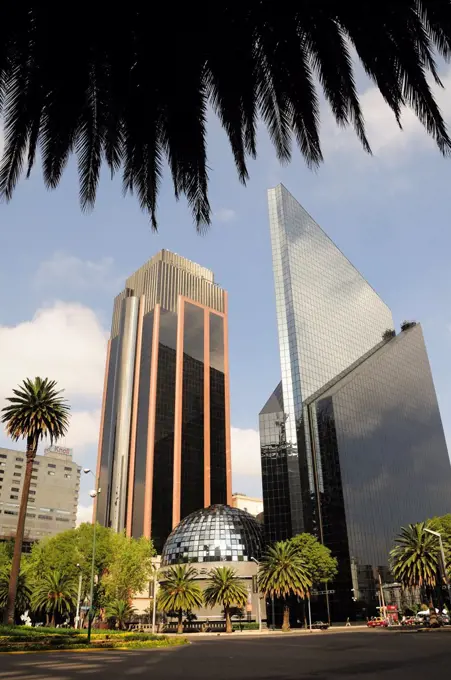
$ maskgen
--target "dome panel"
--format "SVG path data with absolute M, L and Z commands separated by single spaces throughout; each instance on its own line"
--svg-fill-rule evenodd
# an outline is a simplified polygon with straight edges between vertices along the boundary
M 184 518 L 170 534 L 163 548 L 161 565 L 165 566 L 181 563 L 197 563 L 225 561 L 230 562 L 238 562 L 249 561 L 252 557 L 259 559 L 261 555 L 263 546 L 263 529 L 253 516 L 242 510 L 224 505 L 214 505 L 209 507 L 198 510 Z

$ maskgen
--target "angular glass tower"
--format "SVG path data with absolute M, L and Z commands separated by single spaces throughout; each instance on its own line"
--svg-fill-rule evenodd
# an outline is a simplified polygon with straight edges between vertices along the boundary
M 227 293 L 214 282 L 213 272 L 163 249 L 127 280 L 125 290 L 115 298 L 111 334 L 108 349 L 97 471 L 101 490 L 95 509 L 97 521 L 118 531 L 125 529 L 128 535 L 151 537 L 157 550 L 161 550 L 166 538 L 183 517 L 198 509 L 213 503 L 231 503 L 229 386 L 227 324 Z
M 306 530 L 301 494 L 301 475 L 305 477 L 303 486 L 313 491 L 313 471 L 309 441 L 300 432 L 300 424 L 303 419 L 303 403 L 313 393 L 379 342 L 384 331 L 394 326 L 391 312 L 373 289 L 282 184 L 268 191 L 268 197 L 282 381 L 260 414 L 260 424 L 263 464 L 263 485 L 272 484 L 271 476 L 265 468 L 274 457 L 269 448 L 281 445 L 288 474 L 283 490 L 278 483 L 271 493 L 284 495 L 288 489 L 287 504 L 283 517 L 264 511 L 269 537 L 285 537 Z
M 359 611 L 375 613 L 378 578 L 389 579 L 388 554 L 400 526 L 448 512 L 451 493 L 451 468 L 421 327 L 416 325 L 389 340 L 382 340 L 383 332 L 393 328 L 392 313 L 366 281 L 282 185 L 268 191 L 282 379 L 260 413 L 260 430 L 265 528 L 267 541 L 282 540 L 304 531 L 314 534 L 338 556 L 340 572 L 322 610 L 320 599 L 313 603 L 314 616 L 343 620 Z

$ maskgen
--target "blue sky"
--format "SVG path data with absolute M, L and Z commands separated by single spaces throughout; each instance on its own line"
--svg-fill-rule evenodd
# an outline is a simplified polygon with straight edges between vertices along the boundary
M 373 87 L 361 81 L 362 101 L 374 157 L 365 155 L 351 130 L 338 130 L 324 105 L 322 113 L 322 134 L 325 162 L 317 172 L 308 171 L 297 149 L 289 166 L 280 167 L 265 132 L 261 130 L 258 159 L 249 163 L 251 178 L 245 189 L 238 181 L 226 139 L 217 121 L 212 117 L 209 133 L 210 198 L 214 213 L 212 228 L 203 236 L 197 236 L 185 201 L 175 202 L 170 182 L 165 180 L 159 200 L 159 234 L 154 234 L 134 198 L 123 198 L 119 180 L 111 182 L 106 171 L 102 176 L 95 211 L 84 215 L 79 208 L 76 163 L 70 163 L 57 191 L 45 191 L 38 167 L 29 180 L 21 182 L 11 203 L 0 205 L 0 402 L 25 375 L 46 374 L 60 381 L 73 405 L 73 425 L 65 443 L 74 446 L 74 458 L 84 466 L 95 466 L 105 346 L 114 295 L 123 287 L 124 279 L 162 247 L 171 250 L 214 270 L 217 282 L 229 291 L 229 320 L 234 472 L 234 490 L 259 495 L 258 413 L 280 377 L 266 194 L 266 189 L 282 181 L 392 308 L 397 325 L 406 318 L 422 321 L 448 442 L 451 437 L 451 307 L 451 229 L 449 191 L 451 176 L 451 160 L 443 159 L 412 114 L 405 114 L 403 133 Z M 448 123 L 451 119 L 451 87 L 437 96 Z M 87 480 L 81 497 L 82 517 L 88 516 Z M 443 71 L 444 83 L 451 86 L 451 70 Z M 0 434 L 0 445 L 7 445 L 7 439 Z

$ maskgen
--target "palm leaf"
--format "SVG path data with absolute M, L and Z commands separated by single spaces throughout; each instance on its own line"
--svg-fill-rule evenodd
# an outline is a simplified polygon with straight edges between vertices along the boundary
M 247 159 L 257 154 L 256 131 L 259 117 L 265 123 L 279 158 L 286 162 L 291 157 L 291 140 L 294 136 L 307 165 L 314 166 L 323 160 L 319 132 L 320 114 L 318 91 L 320 86 L 339 126 L 352 125 L 366 151 L 371 151 L 356 91 L 350 49 L 352 45 L 369 78 L 375 83 L 400 125 L 404 106 L 411 108 L 444 155 L 450 153 L 451 141 L 429 85 L 429 76 L 440 86 L 434 54 L 448 58 L 451 54 L 451 3 L 446 0 L 385 0 L 361 4 L 345 0 L 305 0 L 301 3 L 243 1 L 212 6 L 199 2 L 174 8 L 171 4 L 145 5 L 133 1 L 108 10 L 91 3 L 88 20 L 84 12 L 72 13 L 70 22 L 46 3 L 11 4 L 2 9 L 2 31 L 0 35 L 0 111 L 4 118 L 5 149 L 0 169 L 0 194 L 9 200 L 26 166 L 30 173 L 39 147 L 45 184 L 55 189 L 72 152 L 78 155 L 81 206 L 87 209 L 94 204 L 103 161 L 113 174 L 122 169 L 124 191 L 136 193 L 141 208 L 148 212 L 154 229 L 157 225 L 157 201 L 165 164 L 169 167 L 176 197 L 186 196 L 198 229 L 210 222 L 206 122 L 208 107 L 214 109 L 227 135 L 241 183 L 248 179 Z M 170 32 L 160 30 L 162 26 L 171 26 Z

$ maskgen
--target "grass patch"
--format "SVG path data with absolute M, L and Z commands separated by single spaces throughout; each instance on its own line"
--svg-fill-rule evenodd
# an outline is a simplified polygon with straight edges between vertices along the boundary
M 92 630 L 91 645 L 87 644 L 87 632 L 82 630 L 47 628 L 41 627 L 35 628 L 20 626 L 0 626 L 0 652 L 60 650 L 73 650 L 94 648 L 107 649 L 119 648 L 124 649 L 141 649 L 174 646 L 188 643 L 187 638 L 170 638 L 166 636 L 144 633 L 102 630 Z

